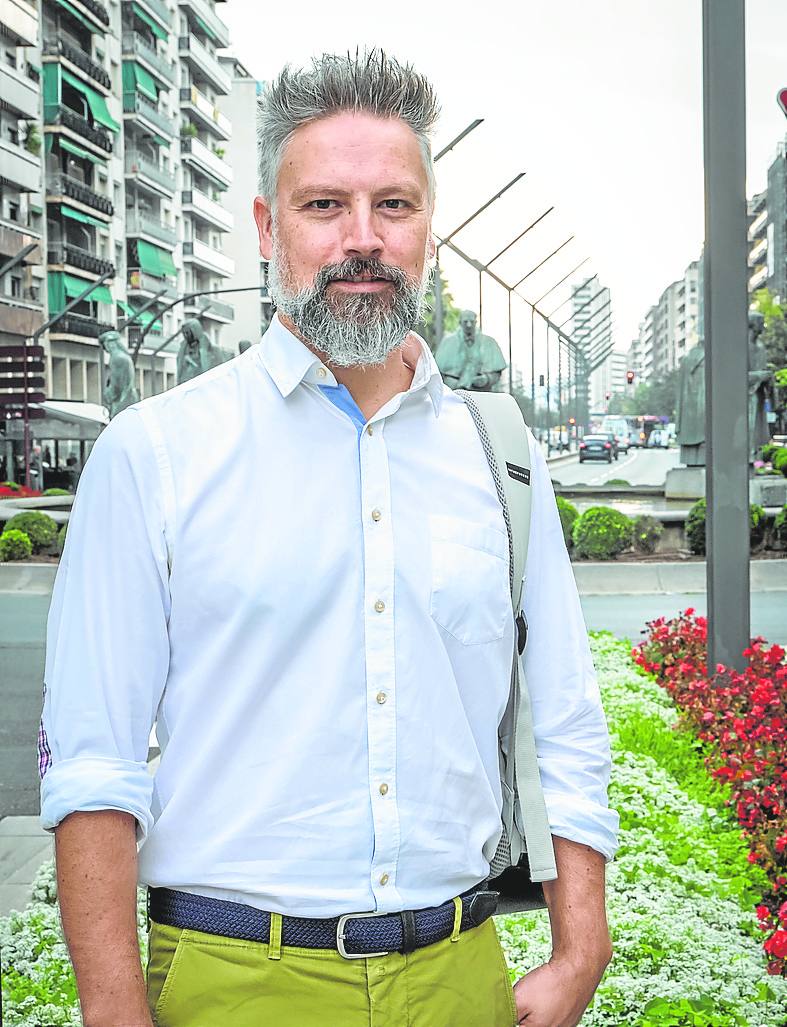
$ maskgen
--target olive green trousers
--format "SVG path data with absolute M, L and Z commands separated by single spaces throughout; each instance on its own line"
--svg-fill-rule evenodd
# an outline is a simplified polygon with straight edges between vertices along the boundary
M 512 1027 L 516 1022 L 516 1011 L 510 979 L 492 918 L 481 925 L 406 955 L 393 953 L 384 956 L 347 960 L 336 951 L 280 946 L 273 937 L 269 944 L 244 941 L 151 923 L 147 984 L 149 1005 L 157 1027 Z

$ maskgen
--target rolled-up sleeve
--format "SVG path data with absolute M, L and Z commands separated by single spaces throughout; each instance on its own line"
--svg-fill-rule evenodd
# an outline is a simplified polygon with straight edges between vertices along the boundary
M 167 677 L 169 661 L 168 623 L 169 613 L 168 569 L 159 468 L 155 453 L 139 413 L 131 408 L 118 415 L 97 439 L 81 476 L 67 532 L 67 540 L 54 585 L 47 626 L 43 716 L 39 736 L 42 826 L 51 830 L 71 812 L 110 809 L 130 812 L 138 821 L 138 837 L 143 840 L 151 825 L 152 780 L 147 771 L 148 739 Z
M 608 806 L 607 791 L 611 766 L 609 736 L 578 594 L 563 535 L 548 468 L 542 452 L 531 436 L 533 505 L 523 601 L 523 608 L 529 628 L 523 666 L 532 704 L 537 757 L 552 834 L 590 846 L 610 861 L 617 849 L 618 814 Z

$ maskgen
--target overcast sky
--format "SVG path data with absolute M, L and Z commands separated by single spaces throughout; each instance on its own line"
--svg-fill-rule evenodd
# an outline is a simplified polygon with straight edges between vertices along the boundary
M 231 29 L 233 50 L 255 78 L 270 79 L 284 63 L 303 64 L 312 54 L 376 44 L 413 63 L 433 80 L 444 110 L 435 139 L 435 152 L 476 117 L 486 121 L 438 165 L 437 233 L 446 235 L 520 171 L 527 176 L 455 239 L 466 252 L 485 263 L 549 206 L 556 209 L 494 266 L 503 279 L 514 283 L 572 234 L 575 240 L 521 287 L 533 301 L 587 256 L 587 268 L 612 289 L 616 347 L 626 350 L 646 310 L 700 252 L 703 234 L 701 0 L 514 0 L 485 0 L 479 3 L 402 0 L 395 4 L 348 5 L 312 0 L 275 4 L 228 0 L 218 10 Z M 776 90 L 787 85 L 787 3 L 783 0 L 747 0 L 749 194 L 764 188 L 768 166 L 787 131 L 787 121 L 775 103 Z M 477 308 L 477 277 L 455 257 L 446 255 L 443 269 L 458 305 Z M 507 335 L 504 294 L 496 285 L 484 286 L 484 328 L 502 341 Z M 515 351 L 524 345 L 526 307 L 515 304 Z M 549 312 L 568 296 L 564 286 L 542 304 Z

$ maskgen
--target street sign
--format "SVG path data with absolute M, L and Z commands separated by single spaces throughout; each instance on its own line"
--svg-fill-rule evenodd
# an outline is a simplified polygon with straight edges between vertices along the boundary
M 28 374 L 39 373 L 43 373 L 44 369 L 44 365 L 42 361 L 38 360 L 33 360 L 26 363 L 23 361 L 14 361 L 4 362 L 0 361 L 0 373 L 5 374 L 16 374 L 23 375 L 26 370 Z
M 781 88 L 777 94 L 777 101 L 783 112 L 787 115 L 787 88 Z
M 4 358 L 8 357 L 12 358 L 33 357 L 44 358 L 44 347 L 37 345 L 31 345 L 26 347 L 20 346 L 4 346 L 0 347 L 0 358 Z
M 24 406 L 24 390 L 21 391 L 12 393 L 6 392 L 0 392 L 0 407 L 11 406 Z M 44 392 L 27 392 L 27 404 L 43 403 L 46 399 Z
M 0 373 L 0 390 L 11 389 L 24 389 L 24 377 L 21 375 L 15 375 L 11 374 L 7 375 Z M 29 375 L 27 376 L 27 385 L 29 389 L 45 388 L 45 378 Z

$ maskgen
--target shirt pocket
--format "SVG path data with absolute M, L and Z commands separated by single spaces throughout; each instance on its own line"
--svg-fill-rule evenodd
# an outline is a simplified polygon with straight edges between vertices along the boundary
M 432 515 L 429 519 L 431 555 L 431 587 L 430 612 L 434 621 L 465 646 L 500 640 L 513 616 L 510 596 L 508 536 L 494 528 L 455 517 Z

